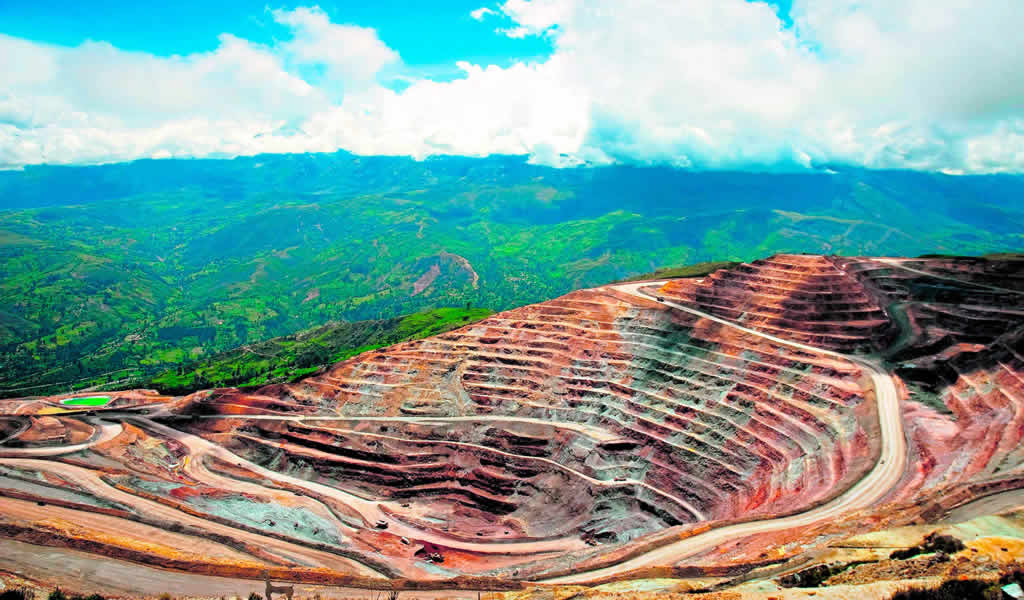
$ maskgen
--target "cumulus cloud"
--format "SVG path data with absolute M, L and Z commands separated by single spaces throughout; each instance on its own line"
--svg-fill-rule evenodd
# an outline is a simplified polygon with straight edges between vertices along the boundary
M 102 42 L 62 49 L 0 35 L 0 55 L 16 58 L 0 76 L 0 166 L 46 162 L 97 162 L 149 156 L 212 156 L 276 152 L 332 151 L 340 148 L 362 154 L 435 155 L 525 154 L 534 162 L 558 165 L 619 162 L 663 163 L 697 169 L 803 169 L 829 163 L 960 172 L 1024 172 L 1024 77 L 1024 12 L 1003 0 L 794 0 L 788 27 L 768 3 L 742 0 L 666 3 L 659 0 L 511 0 L 471 12 L 473 19 L 505 20 L 499 31 L 512 37 L 547 36 L 555 49 L 547 59 L 504 67 L 459 63 L 463 76 L 447 83 L 415 78 L 399 93 L 380 84 L 382 72 L 402 70 L 401 57 L 369 28 L 334 23 L 317 7 L 273 12 L 273 19 L 291 29 L 292 38 L 268 48 L 225 34 L 214 52 L 167 58 L 122 51 Z
M 488 15 L 492 15 L 497 14 L 496 11 L 486 7 L 481 7 L 470 12 L 470 15 L 474 20 L 481 21 Z
M 582 0 L 508 0 L 500 6 L 501 11 L 519 26 L 513 29 L 528 34 L 541 34 L 561 25 L 570 25 L 578 20 L 580 16 L 579 12 L 583 5 Z M 648 13 L 648 18 L 658 18 L 658 12 Z
M 284 70 L 281 57 L 267 49 L 225 33 L 216 51 L 166 58 L 119 50 L 104 42 L 89 42 L 74 48 L 43 45 L 0 35 L 0 53 L 18 68 L 6 70 L 0 83 L 0 167 L 37 163 L 84 163 L 118 161 L 156 155 L 199 156 L 237 153 L 256 134 L 293 120 L 305 120 L 309 115 L 330 106 L 323 92 Z
M 291 11 L 279 10 L 273 11 L 274 20 L 291 28 L 295 39 L 283 44 L 281 49 L 298 63 L 317 64 L 327 66 L 329 78 L 350 88 L 361 88 L 372 83 L 376 75 L 382 68 L 399 60 L 399 54 L 382 42 L 373 29 L 350 25 L 340 25 L 331 23 L 326 13 L 317 7 L 311 8 L 300 7 Z

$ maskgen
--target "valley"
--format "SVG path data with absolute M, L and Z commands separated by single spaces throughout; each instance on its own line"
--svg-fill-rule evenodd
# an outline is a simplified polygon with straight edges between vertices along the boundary
M 272 355 L 283 349 L 271 340 L 336 324 L 353 325 L 335 336 L 351 352 L 373 343 L 365 333 L 389 325 L 376 323 L 446 307 L 501 311 L 651 272 L 706 261 L 722 261 L 718 268 L 778 252 L 853 255 L 912 256 L 926 252 L 978 255 L 1021 247 L 1024 216 L 1019 203 L 1024 184 L 1015 176 L 970 177 L 838 167 L 822 173 L 721 173 L 621 166 L 564 170 L 529 164 L 521 157 L 438 157 L 423 161 L 397 157 L 368 157 L 339 152 L 329 154 L 269 155 L 222 160 L 160 160 L 86 167 L 35 166 L 0 175 L 0 398 L 149 387 L 177 394 L 209 387 L 289 381 L 310 374 L 259 363 L 258 355 L 224 364 L 219 355 L 242 347 Z M 329 352 L 306 345 L 311 353 L 287 360 L 308 370 L 342 359 L 340 346 Z

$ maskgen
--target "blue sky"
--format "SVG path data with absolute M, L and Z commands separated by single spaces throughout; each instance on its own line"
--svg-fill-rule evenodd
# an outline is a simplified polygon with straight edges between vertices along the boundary
M 289 9 L 317 4 L 335 23 L 374 28 L 382 41 L 399 53 L 407 66 L 437 79 L 447 79 L 462 74 L 453 67 L 459 61 L 507 66 L 514 60 L 538 60 L 547 57 L 552 50 L 551 41 L 541 35 L 517 39 L 495 34 L 495 24 L 477 21 L 470 16 L 471 11 L 485 5 L 480 0 L 423 2 L 404 0 L 380 0 L 349 2 L 338 0 L 261 4 L 257 2 L 226 0 L 219 1 L 181 0 L 170 2 L 151 2 L 132 0 L 55 0 L 44 2 L 37 0 L 4 0 L 0 15 L 0 32 L 17 37 L 67 46 L 76 46 L 87 40 L 104 40 L 123 50 L 142 51 L 161 56 L 213 51 L 217 48 L 219 34 L 226 32 L 265 46 L 289 37 L 289 30 L 273 20 L 270 9 Z
M 491 5 L 479 0 L 442 0 L 432 1 L 394 0 L 353 1 L 335 0 L 262 4 L 240 0 L 179 0 L 172 2 L 149 2 L 133 0 L 51 0 L 4 0 L 0 18 L 0 32 L 17 37 L 67 46 L 76 46 L 87 40 L 104 40 L 123 50 L 142 51 L 162 56 L 212 51 L 218 46 L 218 34 L 228 32 L 254 42 L 268 45 L 289 35 L 288 29 L 275 22 L 269 10 L 317 5 L 335 22 L 374 28 L 382 41 L 399 52 L 405 65 L 419 73 L 442 80 L 462 75 L 454 66 L 456 61 L 507 66 L 517 60 L 542 60 L 551 54 L 551 39 L 541 36 L 529 36 L 517 39 L 495 34 L 495 24 L 477 21 L 469 16 L 473 10 Z M 791 0 L 779 0 L 773 3 L 787 24 Z
M 622 163 L 664 164 L 693 169 L 800 170 L 831 163 L 963 173 L 1024 171 L 1024 77 L 1024 10 L 1008 0 L 781 0 L 773 5 L 752 0 L 455 0 L 430 2 L 321 0 L 267 5 L 240 1 L 0 0 L 0 167 L 6 169 L 41 163 L 84 164 L 167 157 L 225 157 L 266 152 L 348 152 L 405 156 L 519 154 L 537 163 L 565 166 Z

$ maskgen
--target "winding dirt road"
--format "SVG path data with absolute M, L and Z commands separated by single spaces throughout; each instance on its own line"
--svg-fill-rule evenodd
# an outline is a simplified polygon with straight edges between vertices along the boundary
M 5 448 L 0 451 L 0 458 L 21 458 L 33 457 L 37 458 L 59 456 L 80 451 L 111 440 L 120 435 L 124 427 L 119 423 L 114 424 L 102 423 L 97 420 L 85 419 L 97 429 L 90 439 L 82 443 L 60 446 L 32 448 Z
M 358 513 L 368 528 L 379 520 L 389 521 L 388 532 L 400 536 L 467 551 L 496 554 L 531 554 L 547 552 L 577 550 L 586 547 L 585 543 L 574 537 L 570 537 L 539 541 L 505 542 L 468 542 L 456 537 L 412 527 L 394 520 L 381 507 L 393 503 L 397 509 L 397 502 L 381 502 L 367 499 L 333 487 L 267 469 L 203 438 L 142 418 L 137 418 L 136 422 L 141 426 L 160 433 L 183 444 L 187 447 L 192 458 L 189 462 L 190 475 L 201 476 L 196 467 L 203 455 L 214 456 L 233 464 L 241 464 L 251 471 L 269 479 L 284 482 L 301 489 L 306 489 L 344 504 Z
M 22 418 L 20 423 L 17 424 L 17 429 L 0 440 L 0 446 L 1 446 L 10 440 L 15 439 L 28 430 L 30 426 L 30 422 L 28 419 Z M 0 418 L 5 421 L 18 421 L 17 417 L 9 416 L 11 417 L 4 417 Z
M 616 440 L 620 438 L 600 428 L 582 423 L 552 421 L 538 418 L 513 416 L 489 415 L 457 416 L 341 416 L 305 415 L 288 415 L 259 414 L 255 415 L 201 415 L 199 419 L 234 419 L 257 420 L 283 420 L 300 422 L 307 421 L 388 422 L 417 423 L 430 425 L 457 422 L 486 422 L 491 421 L 528 423 L 542 425 L 558 429 L 565 429 L 578 432 L 600 442 Z M 138 416 L 133 414 L 128 416 Z
M 211 521 L 185 513 L 174 508 L 115 488 L 103 481 L 100 472 L 61 462 L 32 459 L 2 459 L 0 464 L 51 472 L 75 484 L 97 497 L 113 501 L 124 506 L 128 506 L 149 517 L 161 519 L 169 523 L 179 523 L 249 543 L 266 550 L 292 564 L 317 567 L 322 566 L 341 572 L 348 572 L 371 577 L 383 577 L 384 575 L 368 566 L 350 559 L 295 543 L 257 534 Z M 123 527 L 130 529 L 135 525 L 125 521 Z
M 822 506 L 792 516 L 738 524 L 715 529 L 678 542 L 671 543 L 634 558 L 612 566 L 546 580 L 542 583 L 563 584 L 577 584 L 595 581 L 644 567 L 677 563 L 681 559 L 700 553 L 732 540 L 752 535 L 800 527 L 838 517 L 843 514 L 872 506 L 886 495 L 902 476 L 906 463 L 906 444 L 899 404 L 899 396 L 892 379 L 881 367 L 864 358 L 850 356 L 773 336 L 668 300 L 660 301 L 642 289 L 651 286 L 663 287 L 666 281 L 625 284 L 611 288 L 647 300 L 654 300 L 669 307 L 695 315 L 777 343 L 854 362 L 869 371 L 875 392 L 881 429 L 882 445 L 879 459 L 871 472 L 844 493 Z
M 473 443 L 445 440 L 428 440 L 404 438 L 395 436 L 344 429 L 328 429 L 327 431 L 385 439 L 412 444 L 439 445 L 446 445 L 469 448 L 480 452 L 484 452 L 528 462 L 538 462 L 548 465 L 585 481 L 592 485 L 600 487 L 625 487 L 629 486 L 642 487 L 654 494 L 659 495 L 679 505 L 695 516 L 698 521 L 707 519 L 704 515 L 687 501 L 667 493 L 639 480 L 628 478 L 618 481 L 612 481 L 596 479 L 577 470 L 547 458 L 517 454 L 495 448 Z
M 672 564 L 737 538 L 809 525 L 873 506 L 900 480 L 906 464 L 906 446 L 897 390 L 891 377 L 877 364 L 866 358 L 851 356 L 770 335 L 675 302 L 662 300 L 661 304 L 785 346 L 856 363 L 869 375 L 875 391 L 881 435 L 881 449 L 878 461 L 866 476 L 834 499 L 818 507 L 792 516 L 743 523 L 714 529 L 685 540 L 670 543 L 615 565 L 550 579 L 542 583 L 564 584 L 593 582 L 643 567 Z M 312 492 L 308 500 L 298 502 L 319 513 L 327 509 L 314 499 L 316 494 L 348 506 L 363 519 L 366 528 L 378 520 L 389 521 L 389 533 L 472 552 L 525 555 L 586 549 L 582 540 L 573 537 L 515 542 L 474 542 L 415 527 L 393 519 L 385 509 L 391 502 L 371 500 L 336 488 L 267 469 L 205 439 L 134 414 L 111 411 L 106 419 L 123 418 L 186 445 L 190 458 L 182 465 L 189 476 L 227 488 L 241 486 L 255 492 L 269 492 L 258 484 L 235 481 L 207 469 L 201 457 L 213 456 L 233 464 L 241 464 L 260 476 Z M 41 460 L 83 450 L 117 437 L 124 429 L 120 423 L 107 423 L 90 419 L 97 430 L 90 440 L 79 444 L 46 448 L 5 448 L 0 451 L 0 462 L 52 471 L 96 495 L 112 499 L 165 520 L 176 520 L 261 546 L 286 561 L 375 576 L 381 576 L 372 566 L 301 545 L 242 531 L 185 514 L 173 508 L 117 490 L 100 479 L 97 472 L 64 463 Z M 572 429 L 602 442 L 614 438 L 606 431 L 583 424 L 557 422 L 521 417 L 493 416 L 421 416 L 409 417 L 254 415 L 214 415 L 207 418 L 284 420 L 319 422 L 397 421 L 427 424 L 461 421 L 518 421 Z M 610 482 L 598 480 L 549 459 L 522 456 L 468 442 L 437 441 L 521 459 L 541 461 L 597 485 L 635 485 L 670 498 L 700 517 L 693 507 L 641 481 Z M 606 287 L 650 302 L 658 300 L 644 288 L 662 285 L 666 282 L 642 282 Z M 348 433 L 381 437 L 409 442 L 418 441 L 372 433 L 347 431 Z
M 641 487 L 656 495 L 661 496 L 682 507 L 693 515 L 698 521 L 707 519 L 702 513 L 690 503 L 639 480 L 629 478 L 617 481 L 599 480 L 577 470 L 547 458 L 517 454 L 478 444 L 448 440 L 422 440 L 332 427 L 329 431 L 361 436 L 392 440 L 405 443 L 418 444 L 448 445 L 467 448 L 531 462 L 541 462 L 599 487 L 619 487 L 630 486 Z M 369 421 L 408 422 L 421 424 L 440 423 L 451 421 L 528 421 L 559 428 L 576 430 L 602 441 L 617 439 L 616 437 L 602 430 L 603 435 L 592 434 L 593 427 L 564 422 L 555 422 L 538 419 L 515 417 L 489 416 L 459 417 L 347 417 L 317 416 L 312 417 L 259 415 L 248 416 L 232 415 L 207 415 L 202 417 L 206 419 L 245 419 L 290 421 L 302 424 L 307 421 L 320 421 L 364 422 Z M 502 544 L 507 548 L 510 542 Z
M 968 281 L 949 276 L 921 270 L 909 266 L 905 263 L 914 261 L 914 259 L 894 258 L 875 258 L 874 261 L 883 263 L 892 266 L 920 275 L 926 276 L 932 278 L 955 282 L 962 285 L 976 287 L 998 292 L 1024 295 L 1024 291 L 1016 290 L 994 286 L 986 284 Z
M 0 551 L 5 569 L 29 577 L 79 591 L 122 596 L 155 598 L 169 592 L 178 597 L 226 598 L 245 598 L 251 593 L 263 594 L 265 589 L 264 581 L 211 576 L 181 571 L 174 571 L 127 561 L 102 557 L 86 552 L 61 548 L 34 545 L 0 537 Z M 295 583 L 296 597 L 310 598 L 317 596 L 334 600 L 381 600 L 381 591 L 371 589 L 310 585 Z M 436 591 L 418 590 L 413 594 L 403 594 L 402 598 L 414 597 L 418 600 L 478 600 L 478 592 L 474 590 L 448 590 Z

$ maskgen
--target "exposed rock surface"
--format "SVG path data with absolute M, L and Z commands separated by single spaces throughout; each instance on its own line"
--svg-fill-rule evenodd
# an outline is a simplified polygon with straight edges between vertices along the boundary
M 779 255 L 693 280 L 673 280 L 635 294 L 619 285 L 582 291 L 499 314 L 454 332 L 362 354 L 297 383 L 253 390 L 221 389 L 171 399 L 146 391 L 115 392 L 106 408 L 73 408 L 59 404 L 65 397 L 4 401 L 0 451 L 0 530 L 6 537 L 212 575 L 255 577 L 263 564 L 280 577 L 311 583 L 368 584 L 383 577 L 466 587 L 508 585 L 581 569 L 601 569 L 722 525 L 790 515 L 827 506 L 877 466 L 882 443 L 873 363 L 889 371 L 901 395 L 902 427 L 910 443 L 907 468 L 877 507 L 738 540 L 663 568 L 692 570 L 691 575 L 726 576 L 797 557 L 854 534 L 936 518 L 981 495 L 1024 487 L 1024 352 L 1024 279 L 1016 261 L 914 260 Z M 724 323 L 678 307 L 709 313 Z M 75 513 L 98 513 L 76 522 Z

